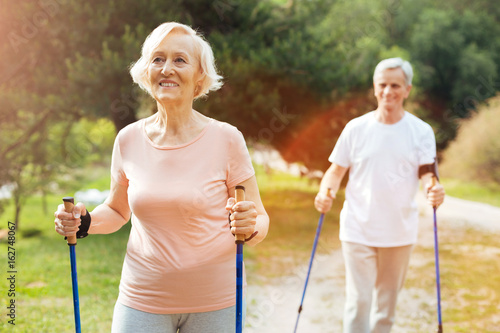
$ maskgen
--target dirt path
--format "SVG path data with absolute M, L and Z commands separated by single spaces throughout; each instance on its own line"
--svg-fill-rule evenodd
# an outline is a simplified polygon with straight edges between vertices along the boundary
M 310 278 L 297 332 L 308 333 L 320 333 L 341 332 L 344 297 L 344 266 L 341 250 L 335 250 L 329 254 L 316 256 Z M 245 333 L 284 333 L 293 332 L 307 272 L 307 262 L 304 266 L 298 267 L 293 275 L 271 280 L 258 286 L 249 285 L 247 302 L 248 310 Z M 500 234 L 500 208 L 459 199 L 448 197 L 438 211 L 439 233 L 450 232 L 454 229 L 471 227 Z M 396 322 L 393 328 L 394 333 L 432 332 L 437 328 L 435 315 L 436 295 L 421 289 L 404 288 L 399 295 Z M 432 210 L 425 203 L 422 195 L 418 195 L 418 200 L 421 214 L 420 224 L 419 245 L 433 248 L 433 229 Z M 411 259 L 408 278 L 412 277 L 412 267 L 424 264 L 428 258 L 420 258 L 414 255 Z M 446 306 L 445 300 L 442 306 Z

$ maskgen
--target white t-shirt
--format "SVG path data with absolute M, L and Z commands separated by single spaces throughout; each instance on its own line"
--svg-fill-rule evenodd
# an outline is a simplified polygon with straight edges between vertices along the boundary
M 349 179 L 346 189 L 346 198 L 340 216 L 340 240 L 378 247 L 391 247 L 402 246 L 416 243 L 418 231 L 418 212 L 415 196 L 419 186 L 418 169 L 420 165 L 433 163 L 436 155 L 436 146 L 433 130 L 428 124 L 406 111 L 402 119 L 395 124 L 387 125 L 376 120 L 374 110 L 349 122 L 344 129 L 328 161 L 349 169 Z

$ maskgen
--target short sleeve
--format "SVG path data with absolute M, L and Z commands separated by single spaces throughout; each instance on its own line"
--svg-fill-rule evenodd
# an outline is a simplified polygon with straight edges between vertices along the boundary
M 434 163 L 436 156 L 436 145 L 435 136 L 431 126 L 427 124 L 426 125 L 423 130 L 418 141 L 418 146 L 417 153 L 419 165 L 423 165 L 430 164 Z
M 226 182 L 228 188 L 231 188 L 248 179 L 255 174 L 247 147 L 242 133 L 235 128 L 232 129 L 229 138 L 229 145 L 227 169 Z
M 350 152 L 351 150 L 349 146 L 349 139 L 350 127 L 346 126 L 342 132 L 328 160 L 332 163 L 334 163 L 342 167 L 348 168 L 351 164 Z
M 123 185 L 128 185 L 128 180 L 125 174 L 123 167 L 123 161 L 120 146 L 120 132 L 116 138 L 114 144 L 112 155 L 111 168 L 111 176 L 118 184 Z

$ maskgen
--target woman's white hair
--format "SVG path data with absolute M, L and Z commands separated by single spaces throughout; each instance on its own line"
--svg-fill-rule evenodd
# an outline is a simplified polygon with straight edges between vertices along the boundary
M 201 89 L 197 90 L 194 99 L 207 95 L 209 91 L 213 91 L 217 90 L 223 85 L 222 80 L 222 76 L 218 74 L 212 49 L 206 40 L 199 34 L 189 26 L 175 22 L 167 22 L 160 25 L 151 32 L 144 42 L 142 47 L 141 56 L 137 62 L 133 63 L 130 67 L 130 73 L 134 82 L 138 84 L 145 91 L 152 96 L 151 86 L 148 77 L 148 67 L 152 59 L 152 55 L 161 42 L 166 38 L 168 34 L 174 30 L 183 32 L 192 37 L 200 64 L 204 76 L 201 82 Z
M 413 72 L 412 65 L 408 62 L 398 57 L 396 58 L 391 58 L 383 60 L 379 62 L 374 71 L 373 80 L 378 73 L 383 71 L 387 69 L 401 68 L 403 70 L 406 80 L 406 85 L 409 86 L 412 84 Z

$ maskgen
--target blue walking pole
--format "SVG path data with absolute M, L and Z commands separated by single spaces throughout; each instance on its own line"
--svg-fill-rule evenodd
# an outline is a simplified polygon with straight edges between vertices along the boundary
M 307 287 L 310 274 L 316 249 L 318 241 L 321 231 L 325 213 L 322 213 L 320 216 L 316 232 L 315 240 L 314 241 L 310 260 L 304 288 L 300 305 L 298 310 L 298 314 L 295 326 L 294 333 L 297 331 L 298 324 L 303 305 L 304 300 Z M 330 195 L 330 189 L 328 189 L 328 194 L 326 195 Z
M 242 333 L 242 322 L 243 300 L 243 246 L 245 242 L 245 235 L 235 235 L 235 242 L 237 247 L 236 262 L 236 333 Z M 245 201 L 245 186 L 238 185 L 235 189 L 235 198 L 236 202 Z
M 70 250 L 71 274 L 72 278 L 73 300 L 74 307 L 75 329 L 76 333 L 81 333 L 80 315 L 79 308 L 79 299 L 78 290 L 77 273 L 76 258 L 75 247 L 77 243 L 76 235 L 67 237 L 67 242 L 69 246 Z M 73 197 L 64 197 L 63 200 L 66 212 L 72 213 L 73 209 L 74 201 Z
M 437 228 L 437 220 L 436 213 L 437 207 L 433 205 L 433 211 L 434 233 L 434 242 L 435 262 L 436 278 L 437 300 L 438 322 L 438 328 L 437 333 L 443 333 L 442 323 L 441 310 L 441 299 L 440 282 L 439 259 L 438 239 Z M 431 183 L 431 187 L 436 186 L 436 178 L 432 176 Z

